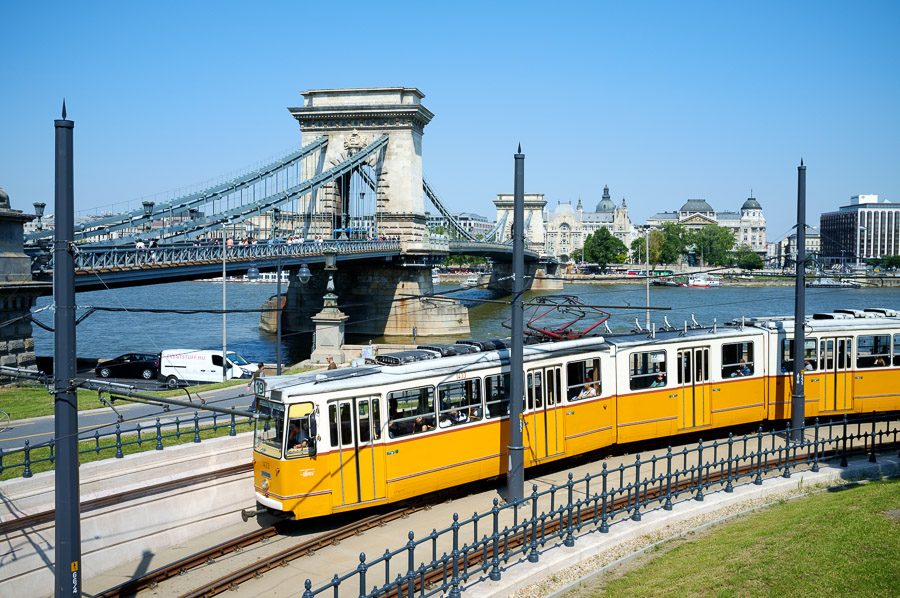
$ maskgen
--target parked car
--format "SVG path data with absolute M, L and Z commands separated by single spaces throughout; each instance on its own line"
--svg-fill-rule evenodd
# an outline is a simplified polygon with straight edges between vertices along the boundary
M 98 376 L 104 378 L 140 378 L 146 380 L 156 380 L 159 373 L 159 354 L 128 353 L 98 364 L 94 371 Z
M 161 367 L 161 377 L 165 378 L 167 387 L 174 389 L 186 384 L 222 382 L 227 379 L 250 379 L 255 367 L 237 353 L 231 351 L 227 352 L 227 359 L 223 361 L 222 351 L 202 350 L 174 349 L 176 350 L 163 350 L 160 355 Z

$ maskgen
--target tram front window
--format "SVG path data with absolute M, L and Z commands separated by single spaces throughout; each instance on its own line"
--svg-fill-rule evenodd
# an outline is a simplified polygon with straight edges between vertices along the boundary
M 283 404 L 262 400 L 258 400 L 258 407 L 259 419 L 255 422 L 254 439 L 254 450 L 261 453 L 274 458 L 280 458 L 284 437 L 285 409 Z

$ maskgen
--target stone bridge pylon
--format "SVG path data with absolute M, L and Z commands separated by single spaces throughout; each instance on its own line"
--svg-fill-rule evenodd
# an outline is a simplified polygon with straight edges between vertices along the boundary
M 434 116 L 420 101 L 425 97 L 417 88 L 384 87 L 382 88 L 311 90 L 300 93 L 304 98 L 303 106 L 288 108 L 299 124 L 304 145 L 323 135 L 329 139 L 324 157 L 325 167 L 340 162 L 383 134 L 388 136 L 388 146 L 370 159 L 369 165 L 374 169 L 376 180 L 378 229 L 381 234 L 400 237 L 403 242 L 421 240 L 426 229 L 422 169 L 422 139 L 425 127 Z M 349 176 L 321 188 L 324 209 L 338 215 L 348 213 L 351 201 Z
M 326 291 L 327 272 L 313 270 L 313 279 L 304 284 L 299 281 L 296 270 L 291 272 L 289 288 L 284 301 L 283 327 L 295 331 L 316 331 L 312 343 L 312 360 L 323 360 L 326 353 L 341 361 L 340 345 L 344 343 L 344 331 L 359 337 L 410 337 L 415 326 L 420 337 L 447 336 L 463 337 L 469 334 L 468 311 L 458 301 L 438 298 L 422 301 L 416 297 L 433 294 L 431 266 L 440 257 L 422 248 L 427 234 L 422 169 L 422 139 L 425 127 L 434 116 L 421 102 L 424 96 L 417 88 L 385 87 L 380 88 L 313 90 L 301 92 L 305 103 L 288 109 L 300 126 L 304 145 L 321 136 L 328 137 L 326 153 L 316 166 L 317 172 L 304 173 L 307 178 L 344 160 L 383 135 L 388 137 L 387 144 L 368 158 L 367 168 L 357 174 L 366 177 L 376 194 L 374 222 L 370 222 L 377 234 L 400 238 L 403 255 L 390 259 L 339 263 L 333 275 L 334 292 L 337 296 L 337 309 L 323 309 L 323 295 Z M 354 190 L 348 174 L 317 189 L 319 198 L 313 202 L 338 229 L 351 211 Z M 264 327 L 272 330 L 274 322 L 269 321 Z

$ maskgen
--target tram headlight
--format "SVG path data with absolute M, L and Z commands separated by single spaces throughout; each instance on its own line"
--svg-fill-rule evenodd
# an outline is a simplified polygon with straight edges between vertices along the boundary
M 262 489 L 265 491 L 267 491 L 269 487 L 269 483 L 267 479 L 263 479 L 262 484 Z

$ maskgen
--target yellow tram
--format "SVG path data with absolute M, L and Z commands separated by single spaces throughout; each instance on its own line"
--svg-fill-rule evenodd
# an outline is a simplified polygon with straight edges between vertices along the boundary
M 380 364 L 264 379 L 266 388 L 257 405 L 262 418 L 256 424 L 254 443 L 254 482 L 257 502 L 268 511 L 300 519 L 392 502 L 476 480 L 506 474 L 508 461 L 509 350 L 493 348 L 490 342 L 471 342 L 465 354 L 441 356 L 442 348 L 382 356 Z M 774 317 L 732 321 L 724 326 L 611 335 L 527 345 L 524 350 L 525 401 L 522 420 L 526 467 L 613 445 L 747 423 L 791 418 L 793 318 Z M 900 313 L 889 309 L 868 309 L 819 314 L 807 319 L 804 359 L 806 417 L 900 410 Z

